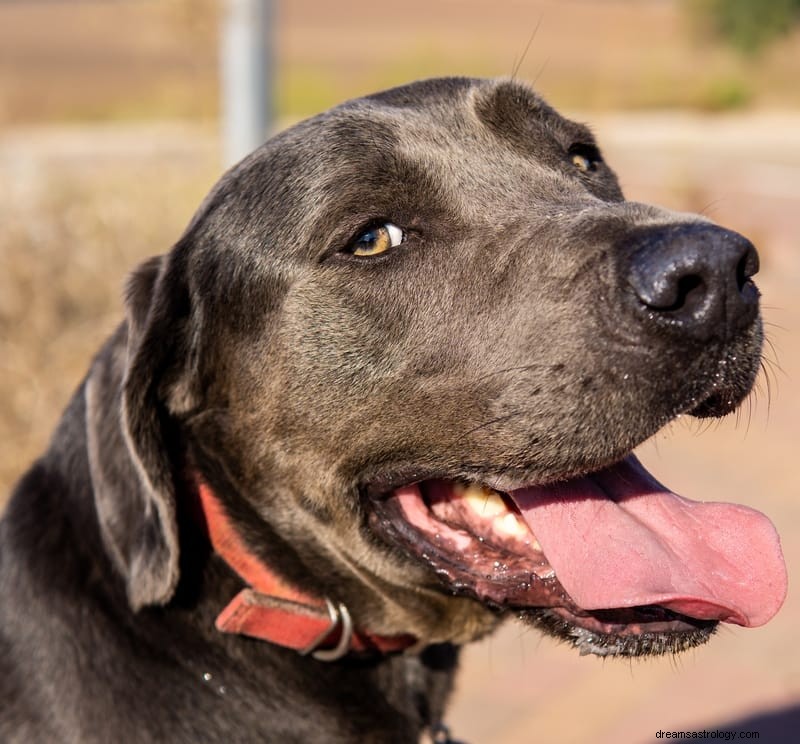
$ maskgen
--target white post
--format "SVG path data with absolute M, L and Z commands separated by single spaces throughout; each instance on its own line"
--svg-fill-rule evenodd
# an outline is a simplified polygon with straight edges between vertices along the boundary
M 272 118 L 272 73 L 273 69 L 271 24 L 273 19 L 274 0 L 223 0 L 223 11 L 220 46 L 221 100 L 223 151 L 224 166 L 234 164 L 265 141 Z

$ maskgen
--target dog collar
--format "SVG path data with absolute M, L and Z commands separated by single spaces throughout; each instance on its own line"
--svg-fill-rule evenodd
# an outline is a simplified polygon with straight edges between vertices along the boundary
M 213 549 L 247 584 L 216 618 L 215 626 L 220 632 L 245 635 L 296 650 L 302 655 L 311 655 L 320 661 L 336 661 L 351 652 L 388 654 L 401 651 L 416 643 L 417 639 L 409 634 L 386 636 L 355 628 L 349 611 L 343 603 L 335 603 L 327 597 L 320 599 L 286 583 L 250 550 L 231 522 L 222 504 L 207 484 L 199 481 L 197 488 L 207 531 Z

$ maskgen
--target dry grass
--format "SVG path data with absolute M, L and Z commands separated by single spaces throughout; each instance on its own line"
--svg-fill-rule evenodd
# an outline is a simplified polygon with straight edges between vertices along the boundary
M 209 156 L 204 162 L 172 164 L 155 158 L 134 164 L 124 161 L 93 168 L 79 163 L 55 168 L 52 172 L 33 174 L 34 182 L 17 181 L 0 203 L 0 431 L 0 503 L 25 464 L 39 454 L 72 391 L 82 377 L 94 352 L 122 317 L 121 291 L 126 273 L 146 256 L 166 251 L 176 239 L 213 178 L 215 164 Z

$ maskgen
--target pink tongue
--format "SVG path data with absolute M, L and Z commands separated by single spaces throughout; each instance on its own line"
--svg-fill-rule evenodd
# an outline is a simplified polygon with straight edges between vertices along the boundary
M 548 487 L 523 488 L 509 493 L 540 543 L 561 584 L 578 606 L 587 610 L 609 609 L 657 604 L 697 619 L 715 619 L 751 627 L 764 624 L 778 612 L 787 592 L 787 576 L 778 535 L 768 518 L 754 510 L 733 504 L 692 502 L 668 491 L 650 475 L 632 455 L 623 462 L 593 475 Z

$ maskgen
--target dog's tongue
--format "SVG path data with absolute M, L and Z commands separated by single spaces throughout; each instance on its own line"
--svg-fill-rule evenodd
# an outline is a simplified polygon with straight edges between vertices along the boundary
M 787 592 L 787 576 L 779 538 L 770 520 L 755 510 L 733 504 L 692 502 L 668 491 L 656 481 L 632 455 L 622 463 L 589 476 L 548 487 L 523 488 L 509 493 L 534 533 L 561 584 L 578 606 L 586 610 L 609 609 L 656 604 L 697 619 L 714 619 L 751 627 L 764 624 L 778 612 Z

